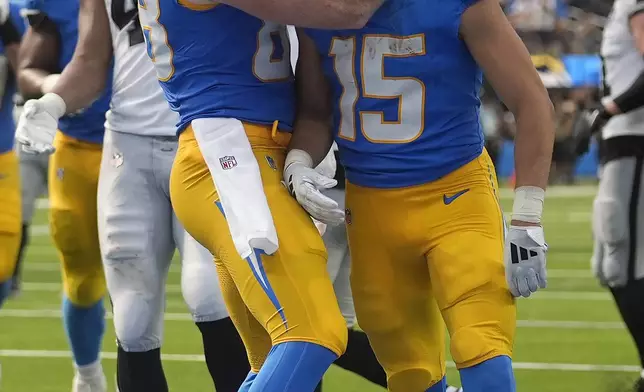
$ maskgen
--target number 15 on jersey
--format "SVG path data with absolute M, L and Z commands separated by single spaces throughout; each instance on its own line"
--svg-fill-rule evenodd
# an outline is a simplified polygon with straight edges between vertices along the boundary
M 393 64 L 403 58 L 426 55 L 425 34 L 407 36 L 395 36 L 372 34 L 362 36 L 362 49 L 360 55 L 356 56 L 357 48 L 356 37 L 342 38 L 334 37 L 331 43 L 329 55 L 333 57 L 335 73 L 343 91 L 340 100 L 340 113 L 339 138 L 355 141 L 356 137 L 356 115 L 359 115 L 362 135 L 372 143 L 408 143 L 418 138 L 423 132 L 425 125 L 425 85 L 420 79 L 412 77 L 393 77 L 385 75 L 385 59 Z M 360 99 L 398 100 L 397 117 L 394 121 L 385 120 L 385 114 L 381 111 L 360 110 Z M 362 96 L 358 86 L 360 81 Z M 358 82 L 357 72 L 361 75 Z

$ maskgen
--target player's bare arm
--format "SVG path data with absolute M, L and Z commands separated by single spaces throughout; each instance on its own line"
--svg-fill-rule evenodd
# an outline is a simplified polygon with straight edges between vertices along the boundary
M 336 180 L 326 177 L 314 169 L 320 164 L 329 151 L 333 142 L 332 125 L 331 90 L 322 69 L 320 58 L 313 42 L 302 30 L 298 30 L 299 54 L 296 70 L 297 110 L 293 134 L 284 166 L 284 179 L 289 191 L 309 214 L 321 222 L 332 225 L 342 224 L 344 220 L 344 211 L 340 209 L 337 202 L 322 194 L 319 190 L 332 188 L 338 184 Z
M 104 0 L 81 0 L 80 4 L 78 24 L 78 40 L 73 57 L 68 65 L 64 69 L 51 92 L 59 95 L 65 101 L 67 113 L 73 113 L 90 105 L 103 92 L 111 66 L 112 48 L 111 35 L 108 16 Z
M 321 162 L 327 154 L 333 142 L 332 129 L 332 113 L 329 84 L 323 72 L 319 55 L 312 40 L 306 34 L 303 30 L 298 30 L 299 54 L 296 70 L 296 78 L 297 100 L 298 104 L 293 135 L 288 149 L 299 149 L 309 153 L 315 167 Z
M 503 13 L 497 0 L 481 0 L 464 12 L 460 32 L 470 51 L 505 104 L 514 115 L 517 126 L 515 155 L 516 177 L 516 187 L 528 186 L 545 189 L 547 185 L 554 140 L 554 110 L 547 93 L 532 63 L 528 52 Z
M 238 8 L 261 19 L 268 20 L 279 23 L 315 28 L 342 29 L 362 28 L 385 0 L 224 0 L 219 2 Z M 212 3 L 212 0 L 201 0 Z
M 502 100 L 513 114 L 516 122 L 515 155 L 516 185 L 511 224 L 505 235 L 504 258 L 507 286 L 514 297 L 528 297 L 539 289 L 547 288 L 546 256 L 547 246 L 541 221 L 554 141 L 554 109 L 544 86 L 534 67 L 528 52 L 505 16 L 497 0 L 480 0 L 468 8 L 462 15 L 460 33 L 471 53 Z M 518 254 L 530 255 L 525 259 Z
M 44 16 L 43 19 L 28 28 L 21 43 L 18 58 L 18 66 L 17 77 L 19 90 L 25 99 L 38 98 L 44 94 L 43 87 L 48 76 L 55 72 L 59 68 L 58 64 L 60 41 L 58 30 L 54 22 Z

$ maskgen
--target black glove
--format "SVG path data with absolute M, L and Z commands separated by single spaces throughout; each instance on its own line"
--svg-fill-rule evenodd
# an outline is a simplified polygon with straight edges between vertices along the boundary
M 580 116 L 576 122 L 573 129 L 573 134 L 575 149 L 575 153 L 580 156 L 588 152 L 592 136 L 600 132 L 613 115 L 607 112 L 603 106 L 591 112 L 589 111 L 584 111 Z
M 590 125 L 590 130 L 591 136 L 602 130 L 606 124 L 611 118 L 613 115 L 606 111 L 605 107 L 601 106 L 600 108 L 596 110 L 591 114 Z

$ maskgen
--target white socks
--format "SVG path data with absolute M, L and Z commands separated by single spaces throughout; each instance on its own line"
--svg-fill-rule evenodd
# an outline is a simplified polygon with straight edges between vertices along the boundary
M 82 380 L 89 380 L 103 375 L 103 370 L 102 365 L 100 359 L 99 359 L 94 362 L 87 365 L 81 366 L 75 365 L 76 372 Z

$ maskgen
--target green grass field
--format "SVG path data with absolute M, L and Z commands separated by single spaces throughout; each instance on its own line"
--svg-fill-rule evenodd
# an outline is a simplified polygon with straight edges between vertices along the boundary
M 553 188 L 546 199 L 545 226 L 549 246 L 549 289 L 530 298 L 518 300 L 518 328 L 514 357 L 519 392 L 626 392 L 639 371 L 636 353 L 609 294 L 597 285 L 589 270 L 589 260 L 592 248 L 590 225 L 593 186 L 583 186 L 574 188 Z M 20 297 L 9 301 L 0 314 L 0 362 L 2 366 L 0 389 L 4 392 L 58 392 L 71 390 L 72 365 L 60 317 L 60 275 L 54 250 L 46 230 L 46 210 L 40 210 L 35 220 L 31 245 L 28 249 L 24 277 L 24 289 Z M 188 315 L 179 292 L 179 274 L 176 264 L 171 271 L 168 283 L 167 318 L 165 328 L 164 363 L 171 391 L 213 391 L 202 356 L 198 332 Z M 374 392 L 382 390 L 334 366 L 325 377 L 325 392 Z M 103 347 L 104 364 L 113 391 L 116 344 L 112 326 L 109 321 Z M 451 363 L 448 377 L 453 385 L 459 383 L 458 374 Z M 507 191 L 503 202 L 506 212 L 511 206 Z

